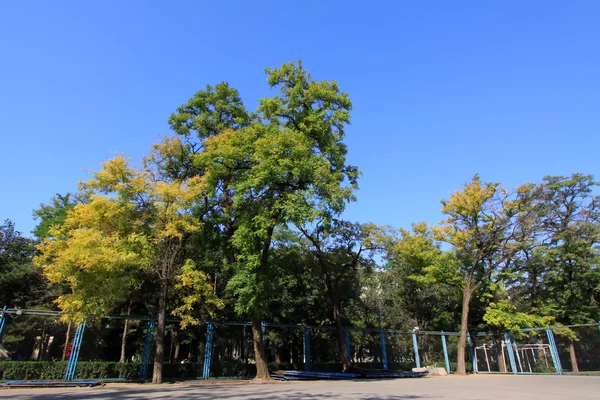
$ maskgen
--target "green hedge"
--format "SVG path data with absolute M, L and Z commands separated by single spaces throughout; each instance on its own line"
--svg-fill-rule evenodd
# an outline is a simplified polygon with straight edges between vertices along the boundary
M 64 378 L 67 362 L 55 361 L 0 361 L 0 380 L 60 380 Z M 101 362 L 85 361 L 80 361 L 77 365 L 75 379 L 131 378 L 139 378 L 140 363 Z M 167 378 L 196 378 L 201 370 L 201 364 L 165 364 L 163 367 L 163 375 Z
M 0 361 L 0 380 L 60 380 L 64 378 L 67 362 L 55 361 Z M 125 378 L 134 379 L 139 377 L 140 363 L 135 363 L 80 361 L 77 365 L 75 379 L 82 379 Z M 214 362 L 211 367 L 211 377 L 235 376 L 240 377 L 252 377 L 257 373 L 255 364 L 243 363 L 239 360 L 225 363 Z M 180 364 L 175 363 L 163 365 L 163 377 L 176 379 L 196 378 L 202 375 L 203 363 L 196 363 Z M 342 372 L 342 363 L 314 363 L 310 366 L 312 371 L 327 372 Z M 268 368 L 272 371 L 277 370 L 304 370 L 304 364 L 270 363 Z M 382 368 L 381 363 L 358 363 L 354 366 L 364 368 Z M 400 364 L 390 363 L 390 370 L 410 370 L 412 366 Z M 149 369 L 151 375 L 152 364 Z
M 256 375 L 256 364 L 245 363 L 239 360 L 231 360 L 233 361 L 222 362 L 216 361 L 211 364 L 211 377 L 252 377 Z M 311 371 L 318 372 L 342 372 L 343 367 L 342 363 L 310 363 Z M 304 370 L 304 363 L 269 363 L 268 367 L 270 371 L 283 370 Z M 406 371 L 411 371 L 414 365 L 409 363 L 389 363 L 389 370 Z M 374 362 L 372 363 L 353 363 L 354 367 L 369 369 L 383 369 L 383 364 Z

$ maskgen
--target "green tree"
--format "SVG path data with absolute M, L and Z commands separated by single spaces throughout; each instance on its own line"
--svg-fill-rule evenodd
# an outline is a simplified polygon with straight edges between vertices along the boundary
M 44 278 L 41 270 L 33 265 L 32 260 L 34 256 L 36 241 L 25 237 L 17 231 L 13 222 L 7 219 L 0 226 L 0 305 L 22 308 L 40 306 L 48 306 L 51 300 L 52 293 L 46 287 L 47 282 Z
M 58 194 L 51 198 L 50 204 L 40 204 L 40 207 L 33 212 L 34 219 L 40 220 L 32 232 L 37 238 L 41 240 L 48 237 L 51 227 L 62 225 L 66 219 L 68 211 L 72 209 L 76 204 L 82 201 L 70 193 L 64 195 Z
M 546 314 L 555 316 L 557 321 L 566 325 L 592 323 L 600 319 L 600 309 L 597 303 L 600 287 L 600 254 L 599 250 L 600 238 L 600 197 L 592 193 L 594 188 L 598 186 L 591 175 L 574 174 L 569 177 L 559 176 L 546 176 L 541 186 L 546 204 L 545 228 L 548 234 L 548 244 L 545 249 L 544 261 L 546 266 L 545 283 L 548 295 L 545 299 Z M 574 343 L 575 337 L 571 337 L 569 345 L 569 351 L 573 371 L 578 371 L 578 366 Z
M 236 299 L 235 312 L 251 317 L 258 379 L 269 379 L 264 346 L 260 339 L 260 324 L 269 307 L 271 297 L 278 287 L 276 273 L 270 254 L 274 233 L 278 227 L 295 222 L 305 223 L 314 220 L 326 210 L 331 213 L 341 213 L 347 201 L 352 200 L 358 171 L 345 163 L 346 148 L 342 141 L 344 136 L 343 126 L 349 122 L 350 102 L 347 95 L 341 92 L 335 82 L 314 81 L 300 64 L 285 64 L 279 69 L 267 70 L 269 86 L 280 88 L 280 96 L 262 99 L 256 113 L 249 117 L 236 91 L 224 84 L 198 93 L 169 120 L 176 132 L 186 136 L 191 149 L 202 149 L 192 156 L 197 172 L 205 178 L 208 195 L 205 202 L 210 205 L 215 226 L 229 236 L 228 260 L 234 268 L 234 274 L 227 287 Z
M 202 221 L 195 217 L 192 210 L 204 192 L 204 185 L 201 177 L 173 177 L 172 158 L 179 156 L 185 150 L 179 140 L 172 138 L 154 145 L 150 155 L 144 159 L 141 168 L 132 167 L 129 160 L 119 156 L 104 163 L 102 170 L 93 173 L 93 178 L 80 185 L 90 201 L 76 206 L 68 213 L 64 224 L 50 228 L 49 236 L 39 248 L 41 253 L 36 259 L 51 282 L 69 282 L 73 293 L 60 296 L 56 303 L 69 315 L 80 319 L 90 314 L 100 316 L 104 315 L 123 303 L 142 272 L 157 286 L 158 316 L 153 382 L 161 383 L 164 358 L 164 339 L 168 290 L 177 291 L 183 295 L 180 305 L 171 312 L 183 319 L 182 325 L 200 323 L 191 312 L 200 305 L 210 310 L 220 307 L 220 301 L 215 298 L 207 276 L 190 260 L 183 258 L 182 249 L 189 234 L 199 230 Z
M 300 231 L 310 244 L 309 250 L 313 258 L 314 272 L 323 281 L 331 308 L 333 322 L 335 323 L 337 336 L 338 351 L 344 367 L 351 365 L 346 350 L 346 341 L 344 328 L 348 321 L 344 321 L 343 303 L 353 297 L 358 297 L 361 292 L 359 274 L 361 269 L 372 271 L 375 263 L 374 256 L 379 247 L 381 241 L 382 229 L 373 224 L 360 224 L 337 220 L 317 224 L 312 230 L 299 226 Z
M 443 268 L 448 265 L 455 266 L 457 261 L 452 259 L 453 254 L 449 252 L 443 252 L 441 248 L 441 242 L 435 239 L 433 229 L 425 223 L 414 223 L 411 230 L 402 229 L 398 230 L 397 235 L 389 236 L 385 242 L 385 267 L 381 279 L 382 298 L 385 305 L 386 318 L 393 326 L 405 329 L 411 329 L 416 326 L 426 330 L 454 330 L 456 322 L 454 313 L 455 303 L 460 300 L 456 294 L 456 290 L 462 287 L 455 277 L 445 280 L 445 284 L 426 282 L 422 279 L 431 268 Z
M 433 265 L 427 269 L 427 274 L 421 278 L 423 282 L 440 283 L 446 284 L 450 282 L 459 284 L 462 292 L 462 299 L 460 333 L 458 347 L 457 374 L 466 374 L 465 353 L 469 320 L 469 311 L 474 293 L 507 270 L 516 255 L 525 248 L 532 246 L 531 239 L 539 228 L 540 203 L 534 185 L 521 186 L 514 193 L 510 193 L 496 183 L 482 183 L 477 174 L 470 183 L 466 185 L 463 190 L 453 193 L 448 200 L 442 202 L 443 206 L 442 210 L 448 217 L 436 230 L 437 237 L 452 246 L 453 258 L 458 262 L 439 265 Z

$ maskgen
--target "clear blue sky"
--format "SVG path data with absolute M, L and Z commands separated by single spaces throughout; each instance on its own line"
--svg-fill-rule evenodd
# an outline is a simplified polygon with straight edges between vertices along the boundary
M 347 209 L 346 218 L 407 227 L 414 221 L 440 221 L 440 201 L 479 172 L 484 180 L 502 182 L 510 187 L 552 174 L 589 173 L 600 175 L 598 159 L 600 115 L 600 2 L 596 1 L 216 1 L 0 1 L 0 219 L 11 218 L 25 234 L 33 229 L 32 210 L 55 194 L 74 190 L 76 182 L 87 177 L 83 169 L 95 169 L 115 152 L 123 152 L 137 160 L 161 134 L 168 134 L 167 117 L 204 85 L 227 81 L 239 90 L 247 106 L 253 109 L 258 99 L 269 94 L 263 69 L 301 58 L 315 79 L 335 79 L 354 102 L 352 125 L 347 130 L 349 161 L 363 170 L 358 202 Z

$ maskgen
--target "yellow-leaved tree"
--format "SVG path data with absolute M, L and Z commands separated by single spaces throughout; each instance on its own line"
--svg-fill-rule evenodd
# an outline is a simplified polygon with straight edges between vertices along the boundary
M 69 283 L 73 293 L 58 297 L 57 304 L 68 318 L 81 319 L 89 315 L 101 316 L 111 311 L 126 298 L 135 283 L 141 279 L 150 279 L 157 288 L 157 330 L 153 377 L 153 383 L 161 383 L 164 358 L 164 341 L 168 290 L 179 297 L 178 306 L 171 313 L 181 318 L 183 326 L 200 323 L 194 312 L 201 307 L 210 314 L 214 310 L 222 307 L 221 301 L 214 295 L 207 276 L 192 260 L 186 259 L 183 250 L 186 240 L 200 229 L 204 211 L 201 206 L 205 188 L 203 177 L 196 175 L 190 176 L 181 160 L 187 156 L 189 150 L 177 138 L 167 138 L 153 146 L 150 155 L 144 158 L 141 167 L 134 167 L 129 159 L 119 156 L 102 163 L 102 170 L 93 173 L 92 179 L 80 184 L 80 189 L 90 200 L 71 209 L 64 224 L 53 228 L 50 237 L 37 247 L 40 253 L 36 260 L 52 283 Z
M 445 284 L 460 288 L 462 297 L 461 322 L 457 356 L 457 374 L 466 374 L 465 353 L 471 300 L 475 292 L 505 272 L 519 252 L 533 245 L 532 241 L 540 227 L 541 206 L 535 185 L 522 185 L 511 193 L 496 183 L 484 183 L 476 174 L 472 180 L 461 190 L 452 193 L 449 199 L 442 201 L 442 211 L 448 218 L 433 230 L 436 238 L 450 245 L 450 252 L 446 258 L 434 263 L 425 269 L 425 274 L 415 278 L 420 282 L 426 284 Z

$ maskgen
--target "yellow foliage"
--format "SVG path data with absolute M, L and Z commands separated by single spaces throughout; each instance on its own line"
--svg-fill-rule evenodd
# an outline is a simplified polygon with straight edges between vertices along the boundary
M 59 227 L 53 227 L 50 237 L 38 246 L 40 255 L 34 261 L 41 267 L 51 283 L 69 283 L 73 293 L 62 296 L 56 301 L 60 308 L 71 317 L 82 318 L 85 314 L 102 315 L 109 312 L 124 299 L 135 281 L 137 270 L 153 268 L 164 258 L 163 247 L 174 241 L 180 241 L 186 233 L 198 231 L 201 222 L 191 212 L 193 206 L 204 195 L 204 181 L 200 176 L 173 178 L 165 175 L 161 164 L 165 159 L 175 156 L 182 149 L 180 141 L 171 137 L 154 146 L 149 157 L 145 158 L 142 168 L 135 168 L 128 159 L 120 155 L 103 163 L 101 170 L 93 173 L 92 179 L 79 185 L 87 195 L 89 202 L 75 206 L 68 214 L 65 223 Z
M 183 329 L 190 325 L 194 326 L 200 324 L 201 320 L 195 316 L 201 306 L 208 316 L 213 316 L 213 312 L 218 309 L 222 309 L 224 305 L 222 301 L 216 296 L 210 284 L 208 275 L 196 268 L 195 263 L 191 260 L 187 260 L 176 279 L 175 289 L 180 295 L 181 304 L 172 311 L 172 315 L 182 318 L 181 327 Z

